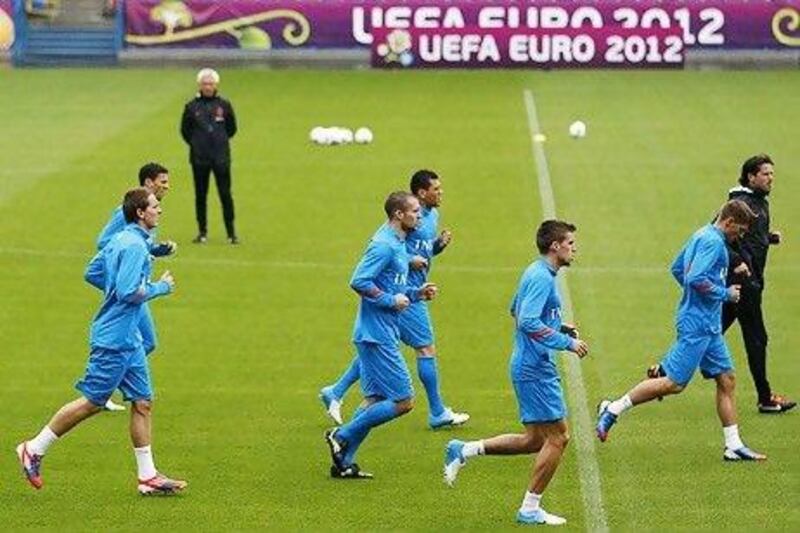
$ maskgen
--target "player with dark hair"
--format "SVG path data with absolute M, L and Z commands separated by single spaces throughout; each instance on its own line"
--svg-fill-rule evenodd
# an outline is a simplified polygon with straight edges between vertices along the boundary
M 414 301 L 432 299 L 436 293 L 436 286 L 430 283 L 412 287 L 408 283 L 409 260 L 405 244 L 406 237 L 417 225 L 420 214 L 420 204 L 416 197 L 406 192 L 396 192 L 389 195 L 384 206 L 388 219 L 374 234 L 352 276 L 350 286 L 360 296 L 360 303 L 354 326 L 353 339 L 359 359 L 360 380 L 364 401 L 347 424 L 327 431 L 324 436 L 332 457 L 331 476 L 335 478 L 372 478 L 371 474 L 362 471 L 354 460 L 357 451 L 371 429 L 409 412 L 413 406 L 413 390 L 409 372 L 399 348 L 398 315 Z
M 150 281 L 151 266 L 148 242 L 150 231 L 157 227 L 161 212 L 160 205 L 155 195 L 147 189 L 137 188 L 127 192 L 121 208 L 128 224 L 124 230 L 116 234 L 91 263 L 99 263 L 102 268 L 88 268 L 86 274 L 87 280 L 94 285 L 104 287 L 103 303 L 92 322 L 90 338 L 90 354 L 85 373 L 75 386 L 83 396 L 64 405 L 33 439 L 21 443 L 15 448 L 24 473 L 31 486 L 39 490 L 43 485 L 41 473 L 42 460 L 51 445 L 80 423 L 101 411 L 115 389 L 120 389 L 126 401 L 132 402 L 130 432 L 138 472 L 138 491 L 142 494 L 172 494 L 185 488 L 187 482 L 168 478 L 156 471 L 151 448 L 151 404 L 153 396 L 148 362 L 138 329 L 141 306 L 149 300 L 170 294 L 174 287 L 173 277 L 167 270 L 156 284 Z
M 153 194 L 160 202 L 170 189 L 169 172 L 167 168 L 157 162 L 149 162 L 141 167 L 138 174 L 139 185 Z M 146 303 L 141 306 L 141 313 L 139 325 L 139 333 L 142 337 L 145 353 L 149 354 L 155 350 L 158 341 L 153 319 L 148 304 Z M 124 230 L 127 224 L 123 211 L 123 206 L 119 205 L 112 213 L 111 217 L 97 238 L 97 251 L 101 251 L 113 236 Z M 151 256 L 160 257 L 174 254 L 177 249 L 177 244 L 171 240 L 160 243 L 155 243 L 155 230 L 147 241 Z M 123 411 L 125 407 L 114 402 L 110 397 L 105 408 L 110 411 Z M 90 264 L 101 268 L 99 262 Z M 102 291 L 105 286 L 96 286 Z
M 433 429 L 464 424 L 469 418 L 469 414 L 457 412 L 445 405 L 440 393 L 439 376 L 433 330 L 427 302 L 421 301 L 413 303 L 399 315 L 398 322 L 401 341 L 415 350 L 417 357 L 417 373 L 425 389 L 429 407 L 428 425 Z M 421 286 L 427 281 L 433 258 L 444 250 L 451 241 L 451 231 L 445 230 L 437 234 L 439 214 L 437 209 L 441 203 L 443 191 L 439 177 L 434 171 L 420 170 L 413 174 L 410 183 L 411 192 L 421 203 L 420 221 L 416 228 L 410 231 L 406 238 L 406 250 L 409 256 L 409 286 Z M 359 358 L 355 357 L 347 369 L 334 384 L 323 388 L 319 393 L 328 414 L 341 425 L 341 403 L 347 390 L 359 379 Z
M 577 331 L 572 327 L 562 328 L 561 313 L 561 300 L 556 280 L 559 269 L 571 265 L 577 250 L 575 236 L 576 227 L 568 222 L 549 220 L 542 223 L 537 232 L 536 245 L 541 257 L 528 266 L 522 276 L 511 306 L 511 314 L 515 321 L 514 348 L 510 363 L 510 373 L 519 407 L 521 421 L 525 428 L 523 433 L 507 434 L 470 442 L 451 440 L 445 449 L 444 480 L 450 487 L 455 483 L 457 475 L 469 459 L 481 455 L 506 455 L 537 454 L 528 487 L 517 515 L 517 521 L 521 523 L 559 525 L 566 523 L 564 518 L 546 512 L 541 506 L 542 496 L 558 467 L 569 440 L 569 432 L 566 420 L 566 408 L 555 359 L 557 351 L 572 351 L 582 358 L 588 354 L 588 345 L 577 337 Z
M 750 450 L 742 441 L 739 434 L 735 398 L 735 378 L 732 360 L 721 330 L 721 310 L 724 301 L 737 302 L 740 298 L 740 285 L 726 285 L 726 278 L 729 262 L 726 241 L 732 242 L 744 235 L 756 216 L 746 203 L 738 200 L 730 200 L 723 206 L 714 222 L 696 231 L 678 254 L 671 267 L 672 275 L 684 291 L 676 313 L 677 339 L 660 364 L 662 375 L 645 379 L 623 396 L 613 401 L 603 400 L 600 404 L 596 432 L 600 441 L 606 441 L 609 433 L 621 414 L 634 406 L 668 395 L 681 393 L 689 383 L 699 366 L 703 377 L 716 380 L 716 405 L 718 415 L 723 427 L 724 447 L 723 459 L 727 461 L 758 461 L 766 459 L 764 455 Z

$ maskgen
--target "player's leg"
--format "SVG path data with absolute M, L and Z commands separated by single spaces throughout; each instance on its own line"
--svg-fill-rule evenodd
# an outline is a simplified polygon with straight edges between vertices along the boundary
M 598 407 L 598 419 L 596 425 L 596 434 L 601 441 L 605 442 L 611 429 L 621 414 L 633 407 L 665 396 L 682 392 L 691 379 L 710 341 L 710 337 L 703 335 L 680 335 L 660 364 L 665 376 L 653 378 L 648 378 L 640 382 L 627 393 L 613 401 L 605 400 L 601 401 Z
M 736 383 L 732 358 L 721 334 L 713 338 L 699 366 L 704 377 L 708 379 L 713 378 L 716 383 L 716 408 L 722 427 L 725 446 L 723 458 L 730 461 L 751 460 L 763 460 L 767 457 L 751 450 L 742 442 L 739 432 L 735 393 Z
M 16 449 L 23 471 L 30 484 L 38 489 L 42 487 L 41 468 L 42 459 L 52 444 L 80 423 L 101 411 L 113 392 L 119 384 L 126 367 L 126 363 L 119 353 L 106 350 L 94 350 L 90 355 L 84 375 L 76 384 L 76 388 L 81 392 L 83 396 L 62 406 L 34 438 L 19 444 Z
M 359 357 L 356 355 L 343 373 L 334 384 L 323 387 L 320 391 L 319 396 L 325 407 L 327 413 L 337 424 L 342 425 L 341 407 L 345 394 L 354 383 L 359 380 L 360 372 Z
M 235 231 L 234 224 L 234 203 L 231 190 L 231 178 L 230 163 L 220 164 L 218 163 L 214 165 L 214 174 L 223 214 L 223 218 L 228 239 L 231 244 L 238 244 L 238 238 Z
M 149 365 L 145 351 L 141 348 L 129 354 L 129 367 L 119 386 L 126 400 L 131 402 L 130 435 L 137 467 L 138 487 L 139 493 L 144 495 L 159 494 L 172 494 L 183 490 L 187 485 L 186 481 L 170 479 L 159 473 L 155 465 L 152 450 L 152 405 L 153 397 Z
M 517 520 L 522 523 L 558 525 L 566 523 L 564 518 L 547 513 L 541 506 L 541 499 L 546 489 L 558 468 L 569 440 L 569 435 L 567 423 L 563 419 L 546 423 L 531 424 L 536 440 L 543 442 L 535 460 L 529 486 L 517 515 Z
M 355 462 L 354 453 L 346 454 L 347 448 L 352 444 L 357 448 L 372 429 L 409 412 L 413 407 L 413 389 L 406 364 L 398 348 L 369 343 L 356 343 L 361 367 L 361 385 L 365 398 L 372 398 L 370 402 L 347 423 L 340 427 L 329 431 L 325 435 L 333 461 L 332 476 L 341 478 L 362 477 L 360 470 Z
M 401 339 L 405 344 L 414 348 L 416 353 L 417 372 L 425 390 L 429 408 L 429 426 L 434 429 L 447 426 L 460 425 L 464 424 L 469 418 L 469 414 L 456 412 L 445 404 L 441 396 L 437 356 L 431 319 L 426 302 L 416 302 L 399 315 L 398 322 Z
M 482 455 L 519 455 L 539 452 L 544 442 L 542 433 L 535 431 L 538 423 L 562 419 L 566 416 L 566 409 L 563 400 L 563 396 L 558 376 L 534 381 L 512 381 L 518 404 L 520 420 L 525 427 L 525 432 L 518 434 L 504 434 L 486 439 L 465 442 L 454 439 L 447 444 L 445 451 L 444 480 L 447 485 L 453 486 L 459 472 L 466 464 L 469 459 Z
M 195 191 L 195 206 L 196 218 L 198 225 L 198 236 L 192 241 L 200 244 L 207 242 L 207 198 L 211 169 L 210 165 L 206 164 L 197 164 L 193 163 L 192 167 Z
M 747 354 L 749 369 L 757 391 L 759 412 L 766 414 L 782 413 L 795 407 L 797 403 L 773 392 L 767 377 L 767 358 L 768 336 L 762 310 L 762 294 L 760 290 L 749 289 L 742 292 L 742 298 L 739 303 L 740 309 L 740 324 Z

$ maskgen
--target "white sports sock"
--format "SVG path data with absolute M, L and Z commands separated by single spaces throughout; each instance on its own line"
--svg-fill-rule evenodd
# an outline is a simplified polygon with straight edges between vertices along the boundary
M 534 493 L 530 491 L 526 491 L 522 504 L 520 508 L 520 511 L 527 514 L 534 512 L 540 508 L 540 503 L 542 495 Z
M 634 406 L 633 405 L 629 395 L 627 394 L 616 400 L 611 402 L 608 406 L 608 411 L 617 416 L 621 415 L 624 412 Z
M 479 455 L 484 455 L 485 453 L 484 444 L 482 440 L 477 441 L 473 441 L 465 443 L 462 451 L 463 457 L 467 458 Z
M 738 425 L 730 425 L 732 426 L 723 427 L 723 431 L 725 443 L 726 448 L 733 450 L 743 447 L 744 445 L 740 437 L 738 429 Z
M 138 476 L 140 480 L 146 480 L 156 476 L 157 472 L 154 463 L 151 447 L 150 445 L 138 448 L 134 448 L 135 457 L 137 462 Z
M 27 442 L 27 449 L 33 454 L 43 456 L 49 448 L 59 437 L 46 425 L 34 439 Z

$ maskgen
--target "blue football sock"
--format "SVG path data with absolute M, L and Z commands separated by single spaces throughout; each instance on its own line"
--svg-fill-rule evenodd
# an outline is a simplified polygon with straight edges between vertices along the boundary
M 418 375 L 424 386 L 429 404 L 430 414 L 434 416 L 438 416 L 442 414 L 445 408 L 439 392 L 438 373 L 437 362 L 435 357 L 417 357 L 417 365 Z
M 349 422 L 340 427 L 337 432 L 337 437 L 345 441 L 348 447 L 357 440 L 363 440 L 372 428 L 376 427 L 398 416 L 397 409 L 394 401 L 388 400 L 383 400 L 373 404 L 362 411 Z
M 342 400 L 348 389 L 360 378 L 360 364 L 357 356 L 353 358 L 353 359 L 350 365 L 344 373 L 333 386 L 332 391 L 338 400 Z
M 347 446 L 344 457 L 344 465 L 351 465 L 354 461 L 355 455 L 358 448 L 366 435 L 366 433 L 359 433 L 357 434 L 351 434 L 350 439 L 347 443 Z M 363 413 L 366 407 L 362 404 L 353 412 L 351 419 L 355 419 Z

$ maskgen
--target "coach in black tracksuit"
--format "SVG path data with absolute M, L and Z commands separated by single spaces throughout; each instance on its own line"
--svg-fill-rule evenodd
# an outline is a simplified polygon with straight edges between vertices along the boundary
M 743 164 L 739 181 L 740 185 L 730 190 L 728 199 L 737 199 L 746 202 L 756 214 L 757 218 L 743 237 L 735 244 L 729 244 L 730 264 L 728 284 L 741 284 L 741 297 L 738 303 L 724 303 L 722 321 L 723 332 L 727 330 L 735 320 L 739 320 L 747 353 L 749 367 L 757 390 L 759 411 L 763 413 L 778 413 L 791 409 L 796 404 L 779 395 L 773 393 L 768 382 L 766 366 L 768 337 L 762 312 L 762 295 L 765 285 L 764 274 L 769 246 L 780 243 L 780 233 L 771 231 L 768 197 L 774 177 L 773 161 L 765 153 L 750 158 Z
M 213 170 L 222 208 L 224 221 L 228 239 L 231 244 L 239 244 L 234 227 L 234 204 L 231 192 L 231 161 L 229 139 L 236 135 L 237 127 L 234 111 L 229 101 L 219 96 L 217 90 L 219 75 L 213 69 L 203 69 L 196 75 L 199 91 L 196 97 L 186 104 L 182 117 L 181 128 L 182 137 L 190 147 L 190 161 L 193 173 L 195 189 L 195 207 L 199 233 L 193 242 L 204 244 L 207 240 L 207 196 L 211 173 Z

